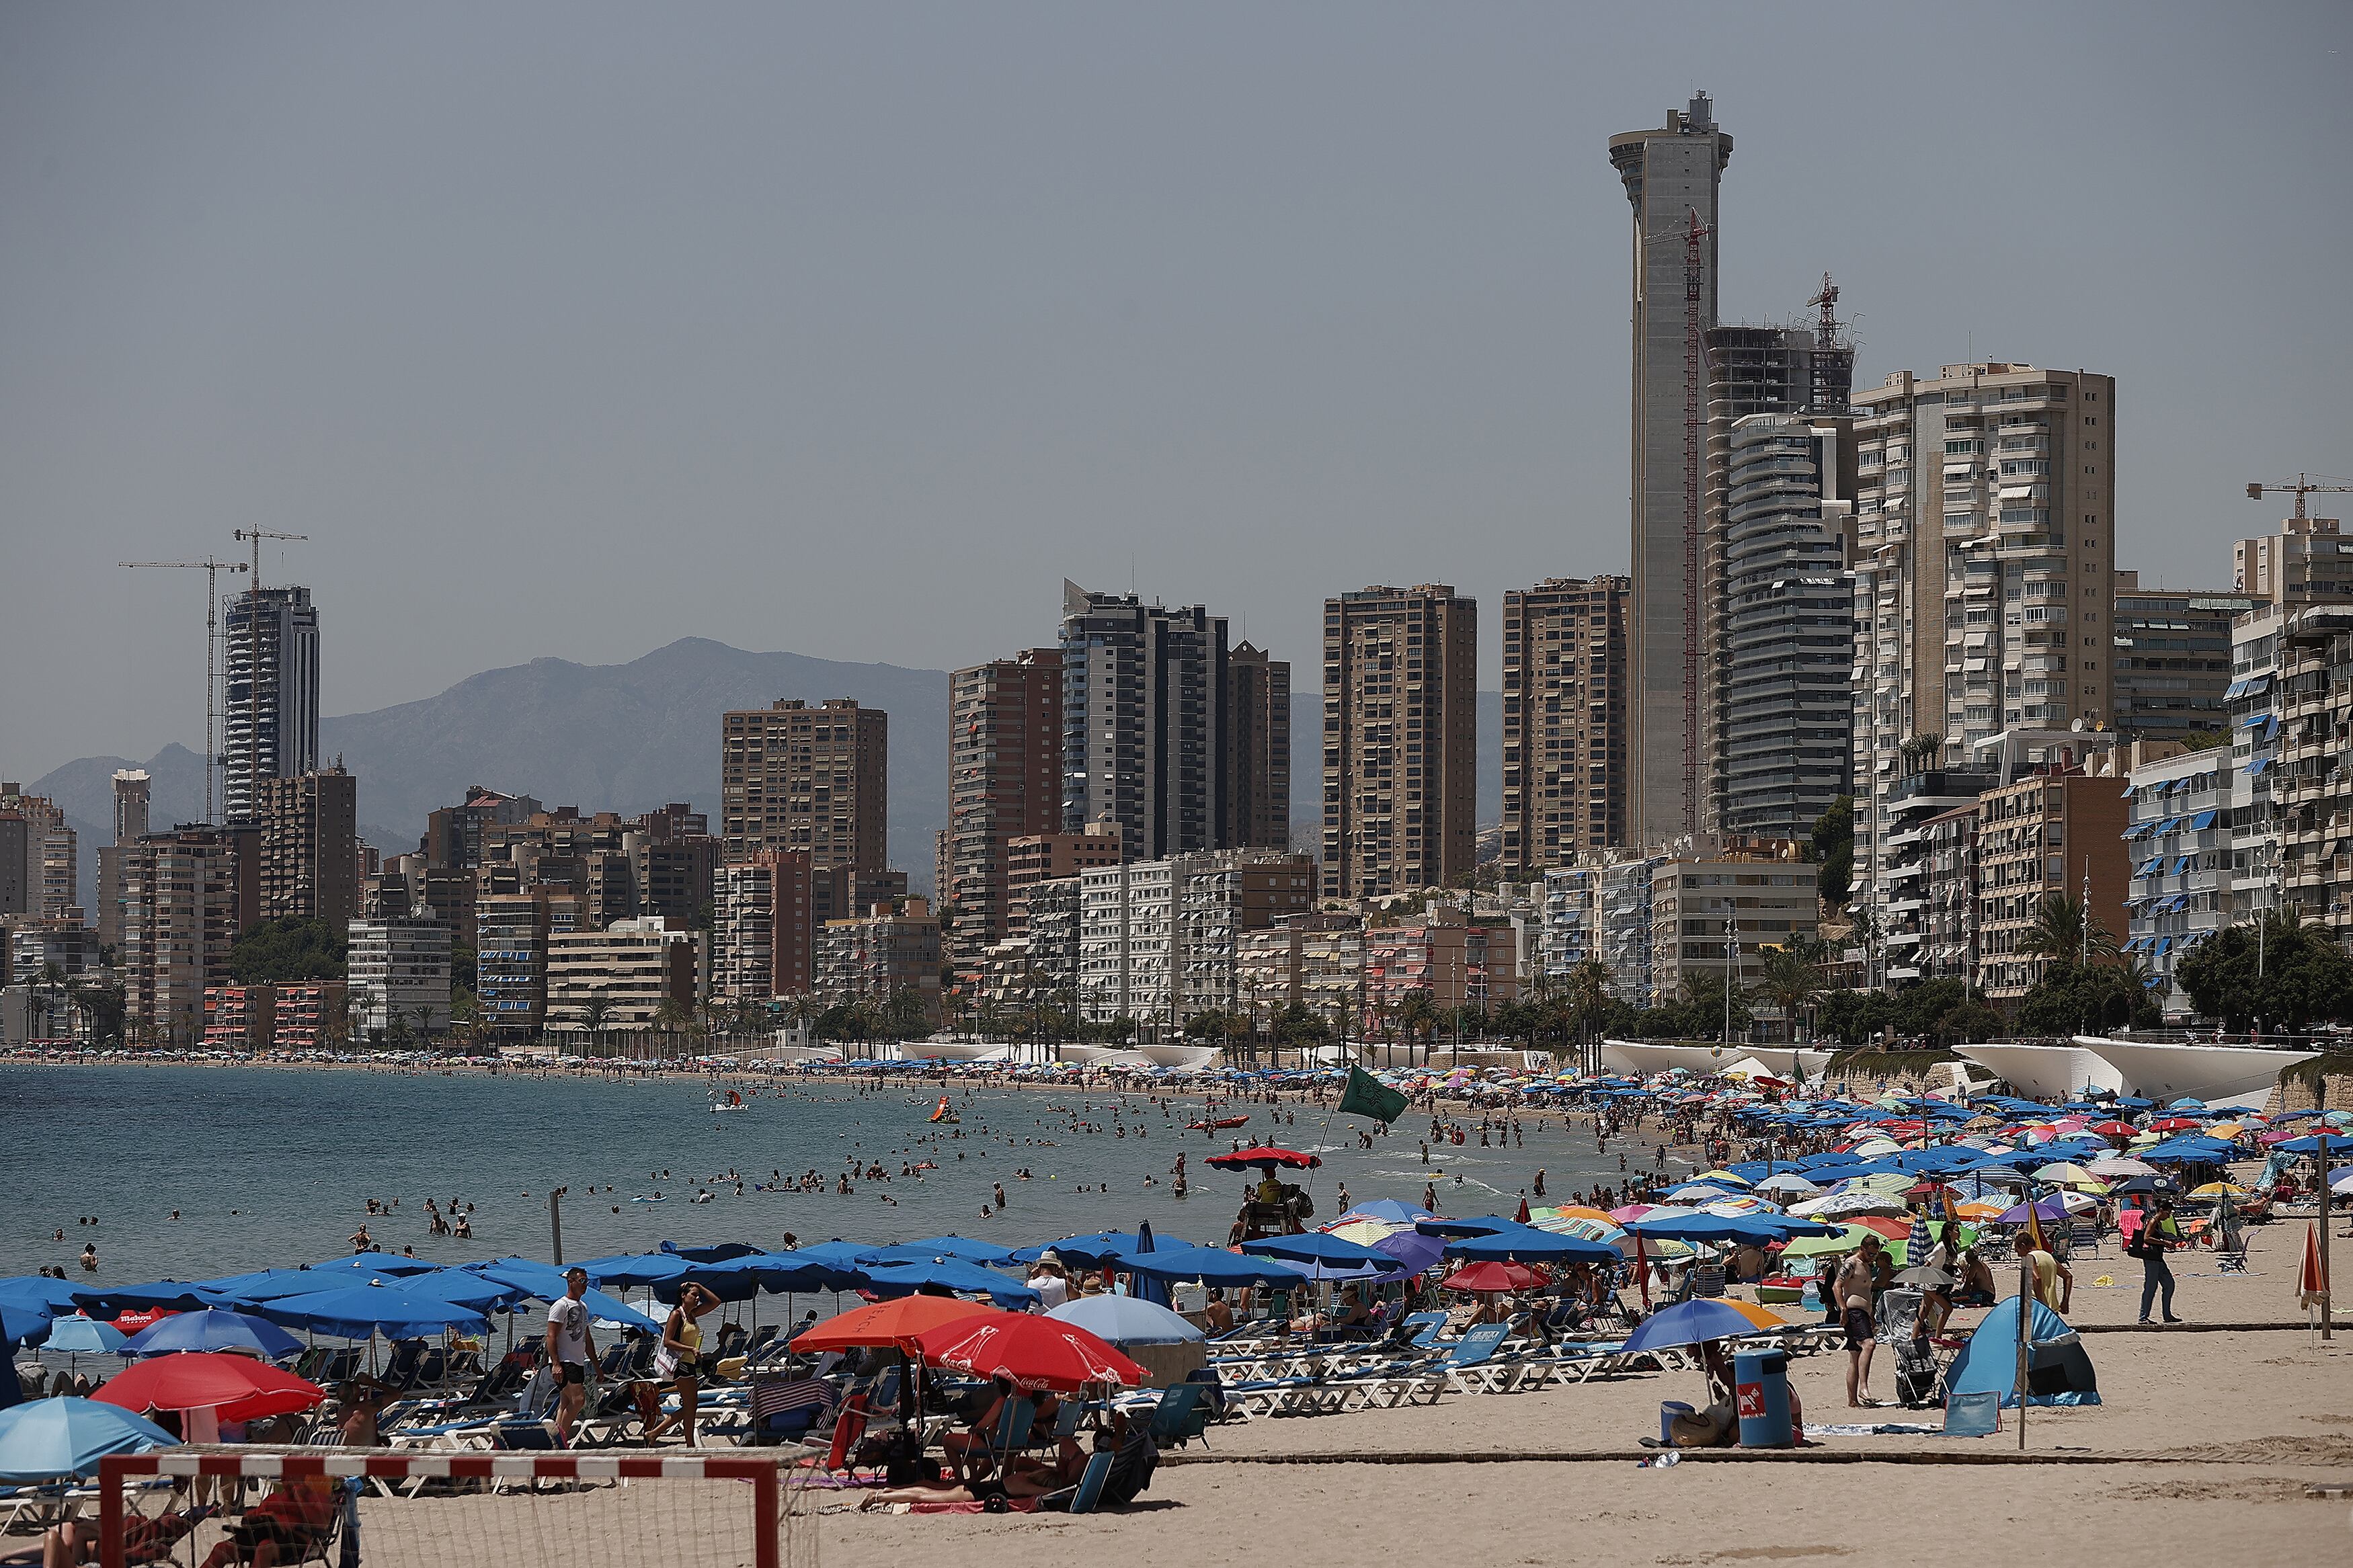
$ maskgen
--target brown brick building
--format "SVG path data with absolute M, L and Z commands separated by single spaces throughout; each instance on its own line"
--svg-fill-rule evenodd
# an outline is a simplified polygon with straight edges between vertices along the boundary
M 1384 897 L 1412 889 L 1442 887 L 1475 863 L 1477 604 L 1441 584 L 1409 588 L 1370 587 L 1326 600 L 1324 628 L 1323 896 L 1329 898 Z
M 880 872 L 887 867 L 888 715 L 838 698 L 813 708 L 799 700 L 779 700 L 767 710 L 728 711 L 723 718 L 721 857 L 725 863 L 743 863 L 758 848 L 807 851 L 818 869 L 845 865 L 861 872 Z
M 1579 855 L 1621 844 L 1627 832 L 1627 622 L 1632 589 L 1628 578 L 1603 576 L 1589 581 L 1556 578 L 1504 595 L 1503 663 L 1503 812 L 1501 860 L 1506 872 L 1535 872 L 1575 863 Z

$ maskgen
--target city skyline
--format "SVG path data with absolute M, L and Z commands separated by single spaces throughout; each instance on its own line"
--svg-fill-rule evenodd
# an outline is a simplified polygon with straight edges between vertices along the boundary
M 1858 390 L 1897 368 L 2001 358 L 2113 374 L 2132 414 L 2116 462 L 2117 565 L 2157 585 L 2216 585 L 2232 542 L 2273 529 L 2283 509 L 2238 487 L 2336 462 L 2319 374 L 2348 334 L 2338 316 L 2308 310 L 2347 218 L 2284 199 L 2321 180 L 2348 111 L 2318 73 L 2346 19 L 2316 11 L 2235 19 L 2145 12 L 2130 32 L 2089 16 L 1994 26 L 1892 85 L 1863 68 L 1926 20 L 1826 16 L 1820 37 L 1726 11 L 1670 41 L 1584 17 L 1347 28 L 1353 71 L 1296 80 L 1337 131 L 1303 130 L 1287 61 L 1327 39 L 1298 15 L 1272 19 L 1239 61 L 1150 18 L 1060 29 L 1063 78 L 1031 109 L 990 99 L 1009 47 L 948 20 L 894 68 L 870 59 L 857 22 L 814 16 L 788 31 L 811 61 L 859 66 L 798 113 L 744 110 L 782 184 L 834 221 L 792 231 L 807 265 L 776 279 L 720 240 L 765 245 L 790 202 L 744 203 L 741 153 L 672 184 L 720 109 L 656 128 L 604 185 L 572 148 L 543 147 L 502 93 L 569 125 L 618 63 L 735 101 L 712 41 L 597 32 L 565 60 L 493 89 L 421 48 L 423 28 L 380 17 L 124 30 L 101 19 L 26 12 L 0 24 L 26 78 L 1 112 L 0 179 L 28 221 L 0 242 L 17 350 L 0 376 L 6 459 L 24 479 L 9 546 L 31 595 L 0 632 L 19 665 L 73 647 L 79 679 L 12 687 L 3 725 L 12 775 L 201 738 L 200 604 L 183 582 L 115 571 L 117 559 L 190 556 L 253 524 L 311 535 L 299 560 L 266 550 L 262 581 L 309 583 L 336 617 L 321 712 L 368 710 L 521 658 L 624 658 L 689 630 L 740 645 L 948 669 L 1030 641 L 1059 575 L 1219 606 L 1240 641 L 1301 658 L 1324 597 L 1356 582 L 1447 581 L 1493 607 L 1508 587 L 1625 570 L 1625 197 L 1599 145 L 1704 87 L 1741 143 L 1724 196 L 1723 320 L 1789 319 L 1826 268 L 1857 305 Z M 1901 195 L 1927 130 L 1841 136 L 1950 79 L 1986 160 Z M 848 90 L 911 114 L 907 134 L 828 171 L 795 155 Z M 554 159 L 545 190 L 518 214 L 480 211 L 481 180 L 533 149 Z M 1756 66 L 1797 57 L 1850 77 L 1841 107 L 1763 88 Z M 709 306 L 601 308 L 621 279 L 669 281 L 697 278 Z M 920 141 L 919 89 L 976 116 L 962 153 Z M 648 247 L 602 232 L 614 203 L 652 202 L 675 236 Z M 987 154 L 1034 154 L 985 213 L 962 195 Z M 847 575 L 888 579 L 906 614 L 882 620 L 833 588 Z M 449 126 L 412 148 L 410 88 L 446 95 Z M 1204 87 L 1230 110 L 1204 144 L 1173 139 Z M 484 59 L 524 58 L 519 13 L 486 21 Z M 807 395 L 854 345 L 875 361 L 820 407 Z M 400 593 L 405 562 L 448 552 L 474 565 Z M 2068 160 L 2004 163 L 2069 121 L 2082 128 Z M 869 195 L 920 147 L 939 158 L 878 210 Z M 251 77 L 283 78 L 350 89 L 342 112 Z M 1979 179 L 2003 194 L 2003 224 L 1957 218 Z M 2047 239 L 2022 281 L 2003 236 L 2023 226 Z M 807 424 L 774 460 L 746 461 L 781 417 Z M 437 237 L 455 229 L 499 258 L 468 270 Z M 855 287 L 842 267 L 879 245 L 892 262 Z M 818 287 L 840 328 L 796 308 L 794 285 Z M 510 268 L 563 260 L 527 298 Z M 2300 213 L 2293 245 L 2248 213 Z M 670 416 L 643 402 L 708 380 Z M 932 249 L 966 261 L 953 276 L 909 258 Z M 647 373 L 617 383 L 618 355 L 644 353 Z M 1084 113 L 1101 147 L 1059 133 Z M 1480 668 L 1499 668 L 1492 615 Z

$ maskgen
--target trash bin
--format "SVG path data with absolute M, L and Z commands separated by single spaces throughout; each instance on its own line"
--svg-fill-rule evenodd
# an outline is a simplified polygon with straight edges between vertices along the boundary
M 1791 1425 L 1786 1352 L 1739 1352 L 1734 1359 L 1739 1446 L 1746 1447 L 1792 1447 L 1797 1438 Z

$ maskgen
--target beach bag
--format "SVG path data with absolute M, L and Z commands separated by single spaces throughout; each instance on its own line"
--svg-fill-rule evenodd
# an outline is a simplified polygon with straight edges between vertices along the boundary
M 657 1352 L 653 1359 L 653 1368 L 660 1381 L 673 1381 L 679 1373 L 680 1361 L 665 1342 Z

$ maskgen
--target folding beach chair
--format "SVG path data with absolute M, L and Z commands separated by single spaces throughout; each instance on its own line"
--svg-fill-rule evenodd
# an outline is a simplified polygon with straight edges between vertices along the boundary
M 2101 1231 L 2096 1224 L 2076 1223 L 2071 1226 L 2069 1250 L 2072 1257 L 2099 1256 L 2101 1244 Z
M 1951 1395 L 1947 1403 L 1943 1428 L 1943 1435 L 1959 1436 L 1980 1436 L 1993 1434 L 2001 1429 L 2000 1392 L 1989 1390 Z
M 1165 1388 L 1149 1423 L 1154 1444 L 1161 1448 L 1181 1445 L 1198 1436 L 1206 1442 L 1205 1432 L 1210 1415 L 1206 1401 L 1208 1387 L 1201 1384 L 1189 1382 L 1172 1384 Z

